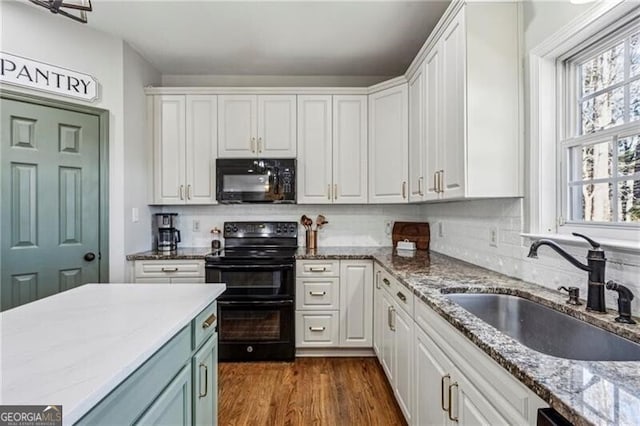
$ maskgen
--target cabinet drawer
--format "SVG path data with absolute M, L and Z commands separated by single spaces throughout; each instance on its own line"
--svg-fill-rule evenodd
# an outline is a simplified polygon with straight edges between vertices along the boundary
M 204 277 L 204 260 L 164 260 L 162 261 L 135 261 L 135 278 L 172 277 Z
M 339 288 L 339 278 L 298 278 L 296 281 L 296 309 L 301 310 L 338 310 Z
M 339 260 L 298 260 L 296 266 L 296 275 L 302 277 L 339 277 Z
M 192 325 L 193 329 L 194 343 L 194 349 L 199 347 L 206 339 L 214 333 L 217 325 L 217 303 L 213 302 L 199 314 L 195 318 Z
M 402 307 L 407 313 L 413 317 L 414 305 L 414 298 L 411 290 L 404 286 L 396 279 L 389 274 L 386 270 L 382 270 L 379 279 L 380 280 L 379 285 L 389 293 L 398 306 Z
M 338 346 L 339 342 L 339 311 L 313 312 L 296 311 L 296 347 L 321 347 Z

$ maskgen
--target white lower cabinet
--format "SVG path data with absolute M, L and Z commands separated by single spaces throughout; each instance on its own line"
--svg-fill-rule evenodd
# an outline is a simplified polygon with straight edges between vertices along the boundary
M 296 348 L 372 348 L 373 289 L 373 265 L 371 260 L 345 260 L 337 261 L 315 260 L 298 260 L 296 266 Z
M 470 342 L 416 296 L 415 307 L 415 337 L 413 347 L 415 364 L 413 391 L 414 397 L 415 416 L 413 424 L 418 425 L 445 424 L 472 425 L 535 425 L 537 420 L 537 409 L 548 406 L 541 399 Z
M 414 329 L 412 297 L 410 292 L 393 278 L 383 269 L 376 265 L 376 296 L 374 318 L 375 335 L 374 347 L 378 346 L 378 358 L 393 390 L 396 399 L 407 422 L 411 425 L 413 416 L 413 399 L 413 351 Z
M 205 283 L 205 277 L 204 260 L 194 259 L 196 260 L 136 260 L 131 263 L 131 272 L 132 282 L 137 283 L 170 283 L 177 284 L 186 283 L 190 284 L 197 283 Z

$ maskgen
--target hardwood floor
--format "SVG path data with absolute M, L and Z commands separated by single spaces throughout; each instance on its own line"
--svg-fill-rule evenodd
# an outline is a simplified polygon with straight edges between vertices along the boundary
M 325 425 L 329 426 L 370 425 L 406 425 L 383 371 L 376 358 L 299 358 L 291 363 L 262 362 L 258 363 L 219 363 L 219 425 L 275 425 Z

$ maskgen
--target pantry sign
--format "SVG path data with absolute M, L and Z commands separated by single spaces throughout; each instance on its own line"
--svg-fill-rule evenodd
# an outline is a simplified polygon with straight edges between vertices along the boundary
M 92 102 L 98 98 L 98 82 L 90 75 L 48 64 L 17 56 L 0 51 L 0 82 L 29 88 Z

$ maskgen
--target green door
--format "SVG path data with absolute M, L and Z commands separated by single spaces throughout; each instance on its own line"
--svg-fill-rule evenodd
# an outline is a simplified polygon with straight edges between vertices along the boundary
M 90 282 L 99 282 L 99 229 L 100 195 L 99 120 L 98 116 L 3 98 L 0 102 L 0 238 L 1 242 L 0 273 L 0 309 L 4 310 Z

